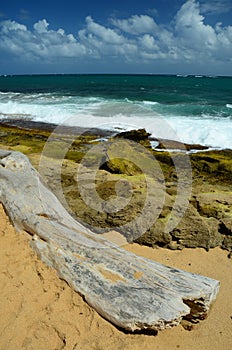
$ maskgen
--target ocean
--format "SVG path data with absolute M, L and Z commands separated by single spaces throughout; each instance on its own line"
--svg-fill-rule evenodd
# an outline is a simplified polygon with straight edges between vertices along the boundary
M 185 143 L 206 145 L 214 149 L 232 148 L 232 77 L 167 75 L 58 75 L 15 75 L 0 76 L 0 120 L 13 119 L 22 119 L 50 123 L 107 129 L 117 132 L 138 128 L 144 128 L 156 138 L 174 139 Z

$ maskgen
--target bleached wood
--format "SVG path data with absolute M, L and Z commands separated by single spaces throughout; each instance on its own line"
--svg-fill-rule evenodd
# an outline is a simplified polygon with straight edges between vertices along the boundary
M 159 330 L 178 325 L 184 317 L 194 320 L 205 318 L 212 303 L 215 299 L 219 289 L 219 281 L 166 266 L 130 253 L 97 235 L 89 230 L 73 219 L 50 190 L 43 183 L 38 173 L 32 166 L 26 156 L 18 152 L 0 151 L 0 200 L 16 228 L 25 230 L 32 235 L 32 246 L 44 262 L 56 269 L 60 278 L 66 280 L 73 289 L 82 295 L 87 302 L 100 314 L 108 320 L 118 326 L 128 330 L 154 329 Z

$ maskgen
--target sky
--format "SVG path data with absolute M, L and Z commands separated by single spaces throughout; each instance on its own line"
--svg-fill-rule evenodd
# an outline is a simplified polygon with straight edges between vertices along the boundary
M 232 75 L 232 0 L 97 0 L 69 0 L 65 1 L 55 0 L 8 0 L 0 3 L 0 74 L 10 74 L 101 73 L 158 74 L 181 74 Z

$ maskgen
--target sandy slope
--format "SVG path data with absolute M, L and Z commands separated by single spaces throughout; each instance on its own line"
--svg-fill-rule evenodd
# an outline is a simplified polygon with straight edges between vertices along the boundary
M 22 349 L 39 350 L 101 350 L 105 349 L 116 350 L 165 350 L 169 349 L 198 350 L 232 350 L 232 260 L 227 258 L 227 252 L 217 249 L 212 250 L 208 253 L 201 249 L 178 251 L 171 251 L 163 249 L 153 249 L 136 245 L 127 246 L 126 249 L 157 261 L 193 272 L 204 274 L 210 277 L 220 280 L 221 284 L 220 292 L 207 320 L 200 323 L 190 332 L 180 326 L 161 332 L 157 336 L 140 334 L 126 334 L 104 320 L 91 308 L 86 304 L 78 294 L 72 291 L 64 281 L 59 280 L 55 272 L 39 261 L 29 245 L 30 238 L 27 233 L 16 233 L 10 224 L 1 206 L 0 207 L 0 313 L 0 350 L 18 350 Z

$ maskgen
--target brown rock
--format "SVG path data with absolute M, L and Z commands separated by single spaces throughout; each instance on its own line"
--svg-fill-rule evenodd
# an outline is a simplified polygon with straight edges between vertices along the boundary
M 191 205 L 190 205 L 181 221 L 176 228 L 171 233 L 173 241 L 177 241 L 178 245 L 177 246 L 178 248 L 189 247 L 189 248 L 202 247 L 206 249 L 213 248 L 222 244 L 223 237 L 218 231 L 219 221 L 214 218 L 207 218 L 201 217 L 195 208 Z
M 223 234 L 232 236 L 232 218 L 224 218 L 220 220 L 220 232 Z
M 201 193 L 196 196 L 198 210 L 200 214 L 200 215 L 208 217 L 214 217 L 218 219 L 227 218 L 232 218 L 232 192 L 228 192 L 222 191 L 221 192 L 215 191 L 216 192 Z

